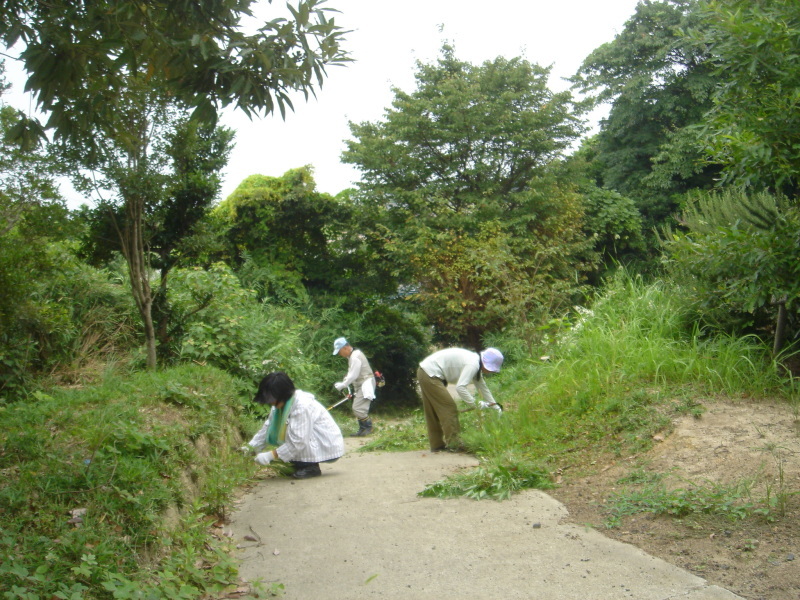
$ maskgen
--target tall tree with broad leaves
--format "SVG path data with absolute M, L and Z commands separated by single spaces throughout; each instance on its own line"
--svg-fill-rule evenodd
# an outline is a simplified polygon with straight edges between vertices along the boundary
M 302 92 L 306 97 L 322 84 L 327 66 L 349 61 L 341 46 L 344 31 L 336 25 L 324 0 L 298 0 L 296 6 L 288 6 L 291 18 L 274 18 L 248 34 L 244 26 L 252 20 L 254 0 L 72 0 L 5 0 L 0 7 L 0 36 L 8 52 L 23 64 L 28 76 L 25 89 L 33 94 L 40 110 L 49 117 L 44 125 L 32 117 L 21 121 L 14 134 L 28 142 L 44 136 L 45 128 L 54 131 L 56 141 L 67 138 L 80 139 L 87 152 L 94 147 L 92 133 L 97 127 L 107 130 L 121 125 L 116 117 L 118 90 L 126 86 L 128 77 L 137 74 L 159 86 L 168 96 L 192 109 L 195 119 L 213 125 L 221 108 L 232 105 L 249 115 L 270 114 L 277 108 L 283 114 L 292 107 L 291 92 Z
M 118 247 L 126 262 L 132 294 L 144 327 L 147 367 L 156 369 L 156 339 L 152 308 L 153 301 L 150 238 L 147 222 L 154 209 L 167 200 L 169 182 L 166 147 L 168 134 L 181 117 L 172 104 L 157 91 L 152 90 L 142 77 L 130 77 L 123 88 L 118 90 L 116 122 L 107 129 L 100 127 L 95 130 L 95 150 L 86 154 L 80 141 L 69 140 L 62 152 L 75 162 L 75 179 L 77 187 L 85 191 L 92 187 L 98 200 L 96 212 L 103 214 L 113 233 L 112 247 Z M 85 171 L 91 173 L 90 177 L 82 176 Z
M 706 203 L 702 216 L 706 223 L 715 225 L 713 231 L 700 231 L 697 218 L 686 237 L 692 244 L 672 244 L 684 253 L 684 262 L 697 262 L 693 266 L 699 277 L 712 281 L 721 306 L 731 306 L 732 314 L 766 315 L 776 323 L 773 350 L 776 356 L 782 349 L 792 329 L 795 344 L 800 320 L 798 279 L 800 260 L 798 225 L 800 221 L 800 71 L 800 3 L 780 0 L 707 0 L 701 4 L 702 26 L 689 31 L 689 39 L 708 48 L 717 82 L 713 97 L 713 105 L 703 124 L 701 136 L 710 160 L 722 165 L 722 181 L 736 190 Z M 716 218 L 707 209 L 723 202 L 737 209 Z
M 17 49 L 29 76 L 26 86 L 49 119 L 44 127 L 32 119 L 22 119 L 14 135 L 28 145 L 44 136 L 44 128 L 53 129 L 55 141 L 79 168 L 98 175 L 96 189 L 104 198 L 100 203 L 110 217 L 128 266 L 132 292 L 144 324 L 148 368 L 156 368 L 156 341 L 152 310 L 153 297 L 147 221 L 155 207 L 162 205 L 168 195 L 169 178 L 165 169 L 167 132 L 189 108 L 195 121 L 214 126 L 218 108 L 232 104 L 249 114 L 270 113 L 277 107 L 283 115 L 291 103 L 289 92 L 312 93 L 323 80 L 326 66 L 348 60 L 339 44 L 343 33 L 328 16 L 323 0 L 299 0 L 296 8 L 289 7 L 292 18 L 267 21 L 253 34 L 243 33 L 243 20 L 251 16 L 252 0 L 216 0 L 212 2 L 144 0 L 65 1 L 11 0 L 0 8 L 0 35 L 8 49 Z
M 703 140 L 712 160 L 723 166 L 723 181 L 796 196 L 800 187 L 800 52 L 800 3 L 781 0 L 708 0 L 701 5 L 704 25 L 691 31 L 691 40 L 708 47 L 718 86 L 713 97 L 713 105 L 703 129 Z
M 648 228 L 666 221 L 677 208 L 680 194 L 690 189 L 712 187 L 719 169 L 706 163 L 694 125 L 698 124 L 711 106 L 711 95 L 714 83 L 706 49 L 685 37 L 684 30 L 703 27 L 697 8 L 698 0 L 642 0 L 620 33 L 611 41 L 594 50 L 585 60 L 572 80 L 575 88 L 589 95 L 596 104 L 611 102 L 609 116 L 602 121 L 594 148 L 599 165 L 600 185 L 617 191 L 635 200 Z
M 417 89 L 410 94 L 395 88 L 395 99 L 381 122 L 350 123 L 352 135 L 342 160 L 360 168 L 363 179 L 354 195 L 360 204 L 376 210 L 372 233 L 383 240 L 383 244 L 406 283 L 399 292 L 417 300 L 442 340 L 478 347 L 485 332 L 561 305 L 577 290 L 585 241 L 580 231 L 581 213 L 579 198 L 553 167 L 583 130 L 569 93 L 554 93 L 547 88 L 549 70 L 519 58 L 498 58 L 476 66 L 456 59 L 454 48 L 445 44 L 439 59 L 433 64 L 417 63 Z

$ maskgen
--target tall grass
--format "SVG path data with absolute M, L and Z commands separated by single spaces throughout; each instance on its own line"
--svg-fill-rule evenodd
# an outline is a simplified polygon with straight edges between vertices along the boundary
M 661 282 L 649 283 L 622 273 L 608 283 L 589 309 L 578 310 L 571 327 L 562 332 L 555 343 L 541 352 L 546 357 L 533 357 L 517 362 L 488 383 L 494 394 L 507 408 L 500 419 L 469 412 L 461 419 L 467 445 L 480 453 L 488 463 L 499 466 L 527 464 L 531 470 L 553 470 L 577 450 L 602 447 L 612 452 L 634 451 L 649 448 L 654 433 L 670 428 L 671 413 L 687 405 L 687 398 L 707 398 L 721 393 L 731 397 L 781 395 L 785 384 L 766 347 L 756 339 L 705 335 L 692 320 L 691 302 L 678 286 Z

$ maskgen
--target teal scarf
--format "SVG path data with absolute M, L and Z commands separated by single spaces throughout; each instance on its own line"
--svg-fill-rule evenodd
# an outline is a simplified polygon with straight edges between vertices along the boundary
M 278 446 L 284 443 L 285 439 L 287 423 L 287 419 L 293 404 L 294 397 L 291 397 L 284 405 L 281 409 L 273 408 L 267 432 L 267 442 L 271 445 Z

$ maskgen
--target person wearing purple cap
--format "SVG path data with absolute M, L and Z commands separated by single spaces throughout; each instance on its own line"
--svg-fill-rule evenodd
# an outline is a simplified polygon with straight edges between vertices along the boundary
M 456 403 L 447 388 L 448 383 L 455 384 L 458 396 L 467 406 L 466 410 L 472 410 L 478 406 L 483 409 L 493 409 L 502 415 L 502 406 L 496 402 L 485 382 L 483 374 L 500 372 L 504 358 L 501 352 L 494 348 L 488 348 L 479 353 L 460 348 L 448 348 L 433 353 L 421 362 L 417 372 L 431 451 L 436 452 L 444 450 L 459 451 L 463 450 L 460 440 L 460 425 Z M 468 387 L 472 383 L 484 399 L 476 406 L 475 400 Z

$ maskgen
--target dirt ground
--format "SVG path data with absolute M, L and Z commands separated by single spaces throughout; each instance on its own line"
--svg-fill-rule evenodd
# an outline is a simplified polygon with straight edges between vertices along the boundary
M 607 536 L 630 544 L 750 600 L 800 600 L 800 434 L 800 422 L 787 404 L 723 400 L 709 400 L 703 404 L 705 411 L 697 418 L 688 415 L 674 422 L 674 430 L 657 435 L 654 449 L 642 455 L 590 460 L 590 464 L 570 466 L 558 474 L 559 487 L 547 493 L 567 506 L 571 523 L 593 526 Z M 642 513 L 622 518 L 618 526 L 608 528 L 609 510 L 616 494 L 636 487 L 624 482 L 625 477 L 637 473 L 665 473 L 664 483 L 673 490 L 693 485 L 733 491 L 733 485 L 750 483 L 750 501 L 762 506 L 767 495 L 785 504 L 784 514 L 772 522 L 762 518 L 739 520 L 701 515 L 678 518 Z M 728 494 L 747 501 L 749 497 L 741 492 Z

